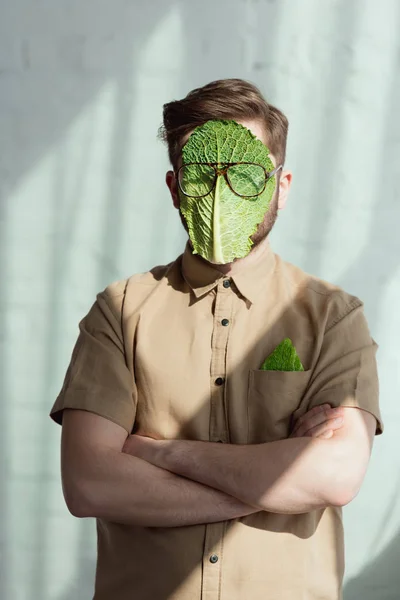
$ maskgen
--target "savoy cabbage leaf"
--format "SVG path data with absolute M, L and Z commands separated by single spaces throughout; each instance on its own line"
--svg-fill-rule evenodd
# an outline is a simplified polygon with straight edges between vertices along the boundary
M 245 198 L 238 196 L 231 191 L 224 177 L 219 176 L 214 190 L 202 198 L 192 198 L 180 193 L 181 211 L 186 221 L 193 246 L 193 252 L 199 254 L 209 261 L 223 264 L 245 256 L 250 252 L 253 243 L 250 239 L 257 229 L 269 207 L 276 184 L 276 176 L 270 178 L 263 193 L 257 197 Z M 274 166 L 269 156 L 269 149 L 247 128 L 232 120 L 211 120 L 195 129 L 182 149 L 183 164 L 195 162 L 215 162 L 219 163 L 250 162 L 264 166 L 269 171 L 273 170 Z M 203 194 L 204 185 L 200 179 L 191 183 L 193 196 Z
M 265 360 L 260 370 L 296 371 L 305 371 L 296 350 L 290 338 L 285 338 Z

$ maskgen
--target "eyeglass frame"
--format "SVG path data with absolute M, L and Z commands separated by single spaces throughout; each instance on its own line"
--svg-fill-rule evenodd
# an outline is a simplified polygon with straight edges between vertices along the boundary
M 224 163 L 218 162 L 192 162 L 181 165 L 175 174 L 180 191 L 187 197 L 196 198 L 203 198 L 210 194 L 215 188 L 218 176 L 224 176 L 226 183 L 233 193 L 239 197 L 244 198 L 255 198 L 261 195 L 265 190 L 269 179 L 275 175 L 279 170 L 283 168 L 282 164 L 276 167 L 272 171 L 268 171 L 264 166 L 257 163 L 247 162 Z M 265 181 L 263 189 L 257 194 L 249 196 L 238 194 L 233 188 L 229 181 L 227 174 L 228 169 L 232 166 L 236 166 L 237 165 L 252 165 L 261 167 L 264 171 L 265 175 Z M 205 194 L 197 196 L 185 193 L 182 188 L 179 176 L 180 171 L 185 167 L 190 165 L 205 165 L 214 168 L 215 175 L 211 189 Z M 222 169 L 216 168 L 220 165 L 224 165 Z

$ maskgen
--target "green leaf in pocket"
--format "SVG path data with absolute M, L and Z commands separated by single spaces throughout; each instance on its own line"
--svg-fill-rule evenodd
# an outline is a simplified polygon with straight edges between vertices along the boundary
M 295 371 L 305 371 L 296 350 L 290 338 L 285 338 L 265 360 L 261 367 L 261 370 Z

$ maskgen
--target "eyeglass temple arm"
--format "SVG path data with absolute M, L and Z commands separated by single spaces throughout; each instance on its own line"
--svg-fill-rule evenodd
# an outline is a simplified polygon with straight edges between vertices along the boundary
M 278 166 L 272 171 L 268 174 L 268 178 L 270 178 L 274 176 L 279 170 L 283 168 L 283 166 L 282 164 Z

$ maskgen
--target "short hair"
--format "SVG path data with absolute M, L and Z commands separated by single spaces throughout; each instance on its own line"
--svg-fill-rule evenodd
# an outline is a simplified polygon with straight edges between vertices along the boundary
M 167 144 L 169 157 L 172 167 L 176 168 L 184 143 L 185 137 L 196 127 L 201 125 L 210 120 L 228 120 L 243 119 L 256 120 L 263 125 L 265 132 L 267 145 L 279 164 L 284 164 L 285 159 L 288 128 L 288 119 L 279 109 L 267 102 L 258 88 L 251 83 L 241 79 L 223 79 L 214 81 L 190 92 L 181 100 L 175 100 L 163 105 L 163 123 L 159 129 L 157 136 Z

